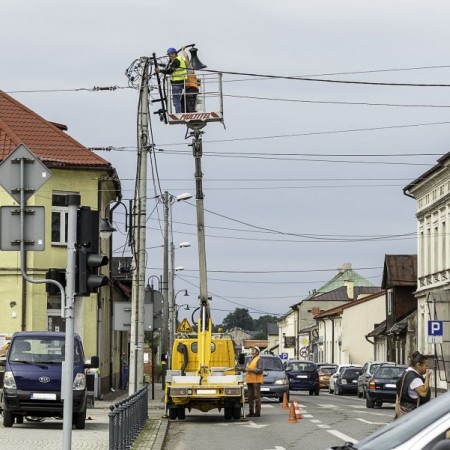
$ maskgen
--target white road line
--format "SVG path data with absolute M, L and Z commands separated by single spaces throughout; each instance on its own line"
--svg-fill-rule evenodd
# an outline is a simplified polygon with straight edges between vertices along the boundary
M 344 441 L 344 442 L 348 442 L 355 443 L 358 441 L 349 436 L 336 430 L 326 430 L 327 432 Z
M 320 423 L 323 421 L 316 419 L 311 420 L 312 423 Z
M 310 418 L 314 417 L 314 415 L 308 414 L 302 414 L 302 417 L 306 418 Z
M 360 418 L 356 418 L 356 420 L 358 420 L 362 422 L 367 424 L 382 425 L 386 425 L 389 423 L 384 422 L 382 423 L 378 422 L 374 422 L 368 421 L 364 419 Z
M 328 425 L 322 424 L 317 426 L 320 428 L 325 429 L 327 429 L 331 427 Z
M 317 404 L 317 406 L 324 408 L 337 408 L 337 405 L 333 404 Z

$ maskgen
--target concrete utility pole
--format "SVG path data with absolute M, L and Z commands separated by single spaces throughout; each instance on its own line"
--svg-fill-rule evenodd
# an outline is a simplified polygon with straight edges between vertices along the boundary
M 146 230 L 147 152 L 149 143 L 148 116 L 148 104 L 149 98 L 148 75 L 150 62 L 149 58 L 142 57 L 139 62 L 140 75 L 138 121 L 137 126 L 138 144 L 137 167 L 138 178 L 135 196 L 136 216 L 137 216 L 135 233 L 137 234 L 136 243 L 136 249 L 134 255 L 136 268 L 133 275 L 132 298 L 131 342 L 129 392 L 131 394 L 136 392 L 143 386 L 144 374 L 144 360 L 143 356 L 144 336 L 144 310 L 145 288 Z
M 168 353 L 169 333 L 169 301 L 170 301 L 168 293 L 169 263 L 169 205 L 170 197 L 168 192 L 164 191 L 164 246 L 163 267 L 162 292 L 164 299 L 162 314 L 162 327 L 161 346 L 162 370 L 162 376 L 163 388 L 165 384 L 165 377 L 167 369 L 165 358 Z

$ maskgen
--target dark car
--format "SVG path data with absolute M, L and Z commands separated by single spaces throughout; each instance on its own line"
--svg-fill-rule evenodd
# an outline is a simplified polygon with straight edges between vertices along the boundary
M 282 360 L 277 356 L 266 354 L 259 354 L 263 361 L 264 375 L 264 380 L 261 386 L 261 397 L 275 397 L 279 399 L 280 404 L 283 400 L 284 393 L 286 393 L 288 402 L 289 400 L 289 385 L 285 370 L 282 363 Z M 246 363 L 251 362 L 251 356 L 246 356 Z M 247 389 L 246 384 L 245 386 L 245 392 Z
M 320 391 L 319 379 L 319 375 L 317 367 L 314 362 L 300 361 L 290 361 L 286 367 L 286 371 L 289 382 L 289 389 L 295 391 L 308 391 L 310 395 L 319 395 Z
M 361 374 L 362 368 L 358 367 L 346 367 L 338 376 L 335 382 L 335 388 L 334 393 L 337 395 L 342 395 L 346 393 L 357 395 L 357 382 L 358 378 Z
M 371 377 L 376 369 L 382 364 L 395 364 L 394 362 L 368 361 L 363 365 L 362 374 L 358 377 L 357 388 L 357 392 L 358 398 L 365 398 L 366 396 L 368 382 Z
M 396 395 L 396 383 L 406 369 L 407 365 L 385 364 L 381 364 L 375 371 L 371 378 L 369 379 L 366 397 L 366 406 L 369 408 L 373 408 L 376 406 L 381 407 L 383 403 L 395 403 Z

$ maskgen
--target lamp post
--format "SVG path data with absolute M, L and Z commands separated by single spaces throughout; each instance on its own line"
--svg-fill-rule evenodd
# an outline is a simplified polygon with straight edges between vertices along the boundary
M 174 341 L 175 334 L 177 329 L 178 317 L 178 311 L 181 306 L 188 306 L 186 305 L 182 305 L 180 306 L 176 304 L 176 298 L 179 293 L 184 292 L 184 296 L 189 296 L 187 289 L 182 289 L 177 292 L 172 298 L 171 313 L 171 320 L 170 341 L 170 348 L 172 349 Z
M 185 193 L 175 196 L 166 191 L 165 192 L 163 197 L 164 207 L 164 247 L 163 268 L 162 291 L 164 298 L 162 321 L 161 352 L 162 366 L 162 381 L 163 389 L 165 386 L 165 376 L 167 369 L 167 365 L 166 365 L 169 349 L 169 305 L 171 302 L 171 297 L 169 294 L 169 285 L 173 284 L 169 280 L 169 254 L 173 244 L 169 245 L 169 219 L 172 225 L 172 206 L 175 202 L 188 200 L 193 197 L 190 193 Z M 170 236 L 172 236 L 172 230 L 171 228 Z

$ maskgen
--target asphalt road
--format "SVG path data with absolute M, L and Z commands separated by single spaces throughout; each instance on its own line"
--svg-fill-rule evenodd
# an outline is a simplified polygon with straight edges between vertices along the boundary
M 251 450 L 285 450 L 290 449 L 323 450 L 331 446 L 340 445 L 347 441 L 356 442 L 382 426 L 391 422 L 394 414 L 393 405 L 385 405 L 381 408 L 373 409 L 366 408 L 364 399 L 359 399 L 355 396 L 338 396 L 329 394 L 323 389 L 319 396 L 310 396 L 306 393 L 291 393 L 291 401 L 297 399 L 301 406 L 302 419 L 294 423 L 289 423 L 289 410 L 284 410 L 279 402 L 267 398 L 263 401 L 261 417 L 237 421 L 224 421 L 223 414 L 216 411 L 207 413 L 194 411 L 187 413 L 185 421 L 170 421 L 164 449 L 170 450 L 184 450 L 189 447 L 198 450 L 209 450 L 213 448 Z

